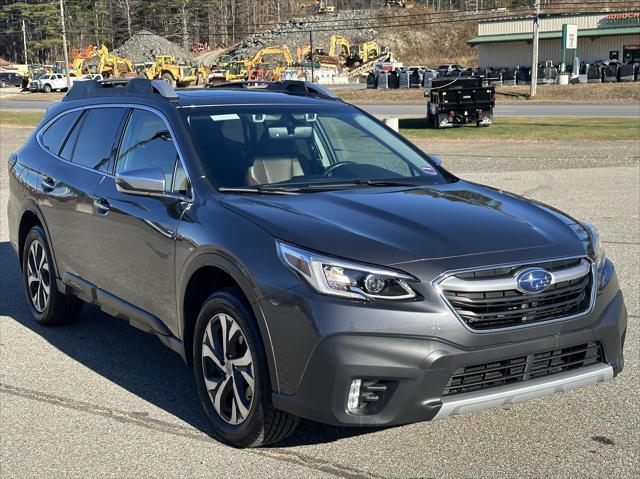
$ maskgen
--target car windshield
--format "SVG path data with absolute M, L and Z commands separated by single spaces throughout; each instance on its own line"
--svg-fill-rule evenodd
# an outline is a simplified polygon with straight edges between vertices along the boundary
M 450 177 L 416 149 L 366 115 L 354 108 L 317 106 L 264 106 L 207 107 L 182 110 L 191 129 L 192 135 L 210 179 L 217 187 L 254 189 L 297 188 L 320 189 L 327 187 L 383 186 L 437 184 L 450 181 Z

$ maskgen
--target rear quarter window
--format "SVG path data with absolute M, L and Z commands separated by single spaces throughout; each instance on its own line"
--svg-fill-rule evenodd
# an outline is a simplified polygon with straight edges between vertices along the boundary
M 71 129 L 76 122 L 80 115 L 81 111 L 74 111 L 63 115 L 46 128 L 46 129 L 41 136 L 41 142 L 43 147 L 55 155 L 59 155 L 61 148 Z

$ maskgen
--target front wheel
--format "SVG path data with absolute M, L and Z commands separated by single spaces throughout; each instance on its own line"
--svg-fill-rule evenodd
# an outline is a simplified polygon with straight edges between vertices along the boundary
M 45 84 L 43 88 L 44 93 L 51 93 L 52 89 L 51 85 L 47 84 Z
M 196 383 L 201 402 L 209 421 L 225 441 L 236 447 L 257 447 L 282 440 L 292 433 L 297 425 L 298 418 L 273 407 L 271 400 L 271 389 L 266 358 L 255 319 L 236 289 L 227 289 L 215 293 L 206 300 L 199 314 L 194 331 L 193 362 Z
M 84 304 L 81 300 L 73 296 L 65 295 L 57 290 L 56 280 L 53 268 L 52 258 L 44 232 L 40 226 L 34 226 L 29 232 L 25 240 L 22 258 L 23 262 L 22 269 L 23 281 L 28 303 L 34 319 L 39 323 L 45 326 L 53 326 L 75 322 L 80 316 Z

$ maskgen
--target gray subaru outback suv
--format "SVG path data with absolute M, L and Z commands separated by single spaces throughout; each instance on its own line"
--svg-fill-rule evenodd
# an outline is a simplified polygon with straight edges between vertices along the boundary
M 257 446 L 282 440 L 294 430 L 300 416 L 333 425 L 384 426 L 430 420 L 534 398 L 611 379 L 622 370 L 627 314 L 614 270 L 593 227 L 541 203 L 459 179 L 413 145 L 359 109 L 338 100 L 319 86 L 299 82 L 265 83 L 254 89 L 241 82 L 210 89 L 175 91 L 165 84 L 136 78 L 127 82 L 77 82 L 62 101 L 52 107 L 23 147 L 9 158 L 10 190 L 8 209 L 11 242 L 20 260 L 28 303 L 35 320 L 44 325 L 57 325 L 76 320 L 87 302 L 156 336 L 192 366 L 205 415 L 224 440 L 236 446 Z

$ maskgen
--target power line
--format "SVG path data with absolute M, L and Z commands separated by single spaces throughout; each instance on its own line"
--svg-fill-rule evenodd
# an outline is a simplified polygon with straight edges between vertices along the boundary
M 531 7 L 520 7 L 503 11 L 498 11 L 492 8 L 480 9 L 478 10 L 500 14 L 488 17 L 488 13 L 479 14 L 475 11 L 465 11 L 457 10 L 414 15 L 399 15 L 380 17 L 375 16 L 355 19 L 331 20 L 319 20 L 313 24 L 329 23 L 330 27 L 326 26 L 319 28 L 304 28 L 312 22 L 300 21 L 300 28 L 283 29 L 274 29 L 273 32 L 281 34 L 302 34 L 310 31 L 317 32 L 331 32 L 339 30 L 362 30 L 434 25 L 470 21 L 486 21 L 513 18 L 513 14 L 522 13 L 523 19 L 534 12 Z M 588 13 L 610 13 L 596 10 L 598 4 L 612 4 L 629 6 L 629 2 L 621 0 L 610 0 L 601 2 L 586 1 L 579 4 L 566 2 L 553 4 L 544 7 L 545 12 L 539 15 L 542 17 L 558 13 L 569 13 L 573 14 Z M 249 30 L 248 27 L 254 27 L 268 24 L 266 23 L 251 23 L 243 25 L 236 25 L 239 29 L 238 34 L 246 35 L 269 34 L 270 30 Z M 205 31 L 197 29 L 190 33 L 201 35 L 228 36 L 229 32 L 211 31 L 211 27 L 229 28 L 231 24 L 224 25 L 208 24 L 209 29 Z M 404 21 L 418 17 L 433 17 L 453 13 L 453 18 L 442 19 L 435 19 L 435 21 Z M 68 34 L 85 35 L 92 35 L 94 31 L 84 30 L 67 30 Z M 580 10 L 575 10 L 571 12 L 557 11 L 563 9 L 562 5 L 580 6 Z M 13 36 L 22 34 L 21 30 L 0 32 L 0 36 Z M 118 30 L 101 28 L 101 32 L 105 34 L 118 33 Z M 381 18 L 387 18 L 395 21 L 388 23 L 380 23 Z M 157 35 L 151 32 L 140 32 L 135 35 Z M 179 37 L 181 33 L 176 33 L 167 37 Z M 286 21 L 274 25 L 286 25 Z M 344 23 L 344 25 L 336 25 L 336 23 Z
M 336 18 L 323 20 L 307 20 L 296 18 L 281 22 L 254 22 L 237 25 L 241 28 L 254 28 L 266 26 L 285 26 L 289 23 L 296 23 L 302 26 L 290 31 L 309 31 L 304 26 L 328 24 L 334 27 L 338 24 L 342 28 L 349 28 L 350 25 L 368 22 L 373 22 L 372 29 L 383 20 L 391 20 L 397 22 L 418 18 L 455 15 L 458 20 L 473 20 L 478 16 L 478 12 L 494 12 L 499 14 L 501 18 L 506 18 L 519 13 L 529 13 L 533 12 L 533 7 L 524 5 L 504 10 L 499 10 L 495 8 L 482 8 L 471 10 L 448 10 L 408 15 L 389 15 L 385 16 L 375 15 L 363 16 L 359 18 L 345 19 Z M 567 2 L 558 2 L 545 6 L 543 10 L 553 13 L 584 13 L 582 12 L 554 12 L 558 10 L 564 10 L 564 7 L 597 8 L 603 4 L 624 7 L 631 9 L 640 7 L 640 2 L 631 2 L 627 0 L 585 0 L 579 3 Z M 233 22 L 224 24 L 216 23 L 208 23 L 209 30 L 204 33 L 215 34 L 209 28 L 229 28 Z M 0 35 L 17 35 L 21 32 L 16 30 L 8 32 L 0 32 Z M 89 34 L 94 32 L 86 30 L 75 30 L 68 33 Z M 277 32 L 287 33 L 291 30 L 273 29 Z M 405 23 L 395 23 L 389 26 L 405 25 Z M 106 30 L 102 27 L 103 31 L 113 33 L 117 30 Z M 413 25 L 413 23 L 406 23 L 407 27 Z M 634 8 L 631 3 L 639 5 Z M 263 32 L 248 32 L 252 34 Z M 312 31 L 325 31 L 314 29 Z M 354 10 L 357 12 L 366 10 Z M 180 36 L 177 32 L 174 36 Z M 601 13 L 599 12 L 587 12 L 591 13 Z

